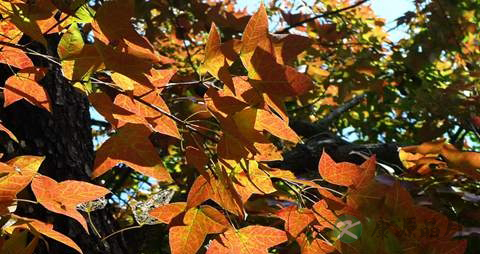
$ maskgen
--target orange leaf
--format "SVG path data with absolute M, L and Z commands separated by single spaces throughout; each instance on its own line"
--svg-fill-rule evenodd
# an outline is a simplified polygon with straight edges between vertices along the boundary
M 227 87 L 233 88 L 234 87 L 231 75 L 228 69 L 229 65 L 232 61 L 227 58 L 222 51 L 221 39 L 216 26 L 212 21 L 212 25 L 209 34 L 206 46 L 205 53 L 205 58 L 203 66 L 210 74 L 216 78 L 221 80 L 225 83 Z
M 282 209 L 275 214 L 279 217 L 285 222 L 285 229 L 291 236 L 296 237 L 311 223 L 315 220 L 314 214 L 310 209 L 304 208 L 299 208 L 296 206 L 291 206 Z
M 169 233 L 169 241 L 172 254 L 180 254 L 184 253 L 187 254 L 196 253 L 201 246 L 207 234 L 220 233 L 226 230 L 228 222 L 224 215 L 214 208 L 206 205 L 195 208 L 189 209 L 186 213 L 183 219 L 184 225 L 171 227 Z
M 273 48 L 271 42 L 269 38 L 268 23 L 268 17 L 263 2 L 259 8 L 257 12 L 251 17 L 243 33 L 242 40 L 242 46 L 240 56 L 241 60 L 246 69 L 250 71 L 254 69 L 251 62 L 252 57 L 256 49 L 259 48 L 262 50 L 270 53 L 273 52 Z
M 196 168 L 199 173 L 205 177 L 208 177 L 208 175 L 206 171 L 205 172 L 205 167 L 209 162 L 209 158 L 205 153 L 203 150 L 197 148 L 192 146 L 188 146 L 185 151 L 185 156 L 188 164 Z
M 149 90 L 141 99 L 145 102 L 149 103 L 151 105 L 148 105 L 138 100 L 123 94 L 117 95 L 113 104 L 121 108 L 112 114 L 116 119 L 127 122 L 134 123 L 141 123 L 148 127 L 152 126 L 153 129 L 163 134 L 171 136 L 180 139 L 180 134 L 177 128 L 175 121 L 168 116 L 159 111 L 160 110 L 168 114 L 170 113 L 168 107 L 162 98 L 153 90 Z M 154 108 L 155 106 L 158 110 Z
M 206 253 L 209 254 L 253 254 L 251 253 L 259 254 L 268 253 L 268 249 L 284 242 L 288 240 L 286 232 L 275 228 L 256 225 L 249 226 L 236 230 L 231 228 L 221 235 L 216 238 L 210 245 Z
M 44 175 L 38 175 L 34 177 L 31 187 L 37 201 L 47 209 L 53 212 L 68 216 L 78 221 L 88 233 L 88 228 L 84 217 L 77 211 L 76 206 L 79 204 L 94 200 L 104 196 L 110 192 L 108 189 L 89 183 L 82 181 L 67 180 L 59 183 L 56 181 Z
M 327 181 L 334 184 L 345 186 L 350 186 L 354 184 L 354 179 L 359 179 L 357 178 L 361 177 L 362 170 L 356 165 L 348 162 L 336 163 L 324 150 L 320 159 L 319 166 L 318 165 L 320 175 Z
M 314 215 L 316 218 L 320 226 L 320 230 L 327 228 L 333 229 L 334 227 L 335 222 L 337 219 L 337 215 L 334 214 L 329 208 L 326 200 L 321 200 L 316 203 L 315 203 L 313 207 Z
M 210 173 L 209 179 L 199 175 L 190 189 L 187 199 L 187 208 L 194 207 L 209 199 L 214 201 L 225 209 L 240 217 L 244 217 L 244 209 L 241 197 L 235 188 L 225 171 L 217 172 L 218 180 Z
M 59 232 L 53 229 L 53 224 L 49 224 L 38 220 L 17 216 L 13 216 L 13 218 L 17 219 L 17 223 L 20 225 L 15 225 L 14 227 L 24 228 L 29 230 L 36 235 L 44 235 L 50 238 L 60 242 L 74 249 L 80 253 L 83 253 L 81 249 L 73 240 Z
M 8 78 L 5 84 L 4 94 L 5 98 L 4 107 L 5 107 L 19 100 L 24 99 L 30 103 L 36 106 L 41 107 L 51 112 L 50 100 L 45 89 L 40 85 L 36 82 L 44 77 L 45 73 L 42 69 L 38 68 L 28 68 L 20 71 L 15 75 Z
M 7 165 L 13 168 L 14 170 L 0 180 L 0 202 L 7 202 L 15 198 L 17 194 L 27 186 L 28 186 L 37 172 L 39 168 L 45 157 L 35 156 L 19 156 L 14 158 L 7 162 Z
M 92 173 L 92 177 L 95 178 L 103 174 L 119 163 L 123 162 L 124 163 L 135 170 L 141 173 L 154 178 L 160 181 L 171 182 L 172 178 L 168 172 L 164 167 L 162 161 L 155 148 L 151 143 L 149 139 L 150 132 L 144 125 L 128 124 L 117 130 L 116 135 L 107 140 L 97 151 L 95 160 L 94 169 Z
M 175 203 L 165 204 L 154 209 L 149 211 L 149 215 L 159 220 L 160 222 L 168 224 L 176 217 L 185 211 L 187 203 L 185 202 L 179 202 Z
M 5 46 L 2 45 L 0 52 L 0 63 L 2 63 L 21 69 L 23 69 L 34 66 L 33 63 L 23 50 L 17 48 Z

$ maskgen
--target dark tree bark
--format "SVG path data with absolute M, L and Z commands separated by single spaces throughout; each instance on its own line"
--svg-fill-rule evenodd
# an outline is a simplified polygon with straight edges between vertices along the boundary
M 47 91 L 51 101 L 52 113 L 34 106 L 25 101 L 20 101 L 1 110 L 0 116 L 4 125 L 14 133 L 19 140 L 19 144 L 12 141 L 2 142 L 2 149 L 5 154 L 2 160 L 6 160 L 19 155 L 36 155 L 47 156 L 39 171 L 39 172 L 58 181 L 71 180 L 89 181 L 94 159 L 94 153 L 88 100 L 84 94 L 74 89 L 70 82 L 63 77 L 59 66 L 42 58 L 32 57 L 36 66 L 43 66 L 48 68 L 48 72 L 45 78 L 40 82 Z M 49 212 L 37 204 L 33 210 L 20 206 L 16 213 L 20 213 L 28 217 L 37 218 L 43 221 L 49 221 L 54 223 L 54 229 L 65 234 L 73 239 L 85 253 L 113 253 L 117 254 L 128 253 L 123 239 L 117 236 L 104 243 L 100 242 L 91 229 L 89 236 L 80 224 L 71 218 Z M 92 219 L 100 234 L 104 237 L 117 229 L 111 213 L 107 205 L 107 209 L 92 212 Z M 28 46 L 36 51 L 52 56 L 57 56 L 56 49 L 59 37 L 48 38 L 49 47 L 46 51 L 43 46 L 33 43 Z M 49 241 L 49 251 L 44 247 L 40 248 L 38 253 L 76 253 L 74 250 L 56 241 Z M 1 80 L 4 81 L 13 74 L 10 68 L 6 66 L 1 66 Z M 27 189 L 28 193 L 33 200 L 32 192 Z M 2 135 L 2 140 L 6 140 L 8 136 Z

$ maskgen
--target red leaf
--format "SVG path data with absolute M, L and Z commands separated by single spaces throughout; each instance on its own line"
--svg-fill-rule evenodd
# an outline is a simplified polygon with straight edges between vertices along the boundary
M 31 187 L 37 201 L 47 209 L 53 212 L 68 216 L 78 221 L 88 233 L 88 228 L 84 217 L 76 210 L 76 206 L 79 204 L 94 200 L 104 196 L 110 192 L 108 189 L 82 181 L 67 180 L 59 183 L 49 177 L 42 175 L 38 175 L 34 177 Z

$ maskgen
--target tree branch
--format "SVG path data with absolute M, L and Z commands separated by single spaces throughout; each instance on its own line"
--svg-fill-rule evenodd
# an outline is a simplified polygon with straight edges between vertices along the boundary
M 364 100 L 368 96 L 365 94 L 357 96 L 346 102 L 342 105 L 335 109 L 326 117 L 316 122 L 312 123 L 305 121 L 297 120 L 291 121 L 290 126 L 294 131 L 301 135 L 305 137 L 310 137 L 322 132 L 327 131 L 329 126 L 337 119 L 346 112 L 354 107 Z
M 305 24 L 319 18 L 324 18 L 331 15 L 334 15 L 347 10 L 352 9 L 363 4 L 364 3 L 368 2 L 370 0 L 362 0 L 350 6 L 345 7 L 343 8 L 328 12 L 323 13 L 301 21 L 293 24 L 290 26 L 276 32 L 274 33 L 279 34 L 280 34 L 288 32 L 291 29 Z

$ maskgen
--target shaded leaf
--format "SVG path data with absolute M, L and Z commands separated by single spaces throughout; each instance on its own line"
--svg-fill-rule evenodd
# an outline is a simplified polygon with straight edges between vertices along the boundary
M 133 124 L 127 124 L 118 130 L 116 135 L 107 140 L 97 151 L 95 160 L 94 169 L 92 173 L 92 177 L 95 178 L 103 174 L 119 163 L 123 162 L 124 163 L 135 170 L 141 173 L 154 178 L 160 181 L 171 182 L 172 178 L 168 172 L 164 167 L 162 161 L 155 148 L 151 143 L 149 139 L 150 132 L 145 126 Z

